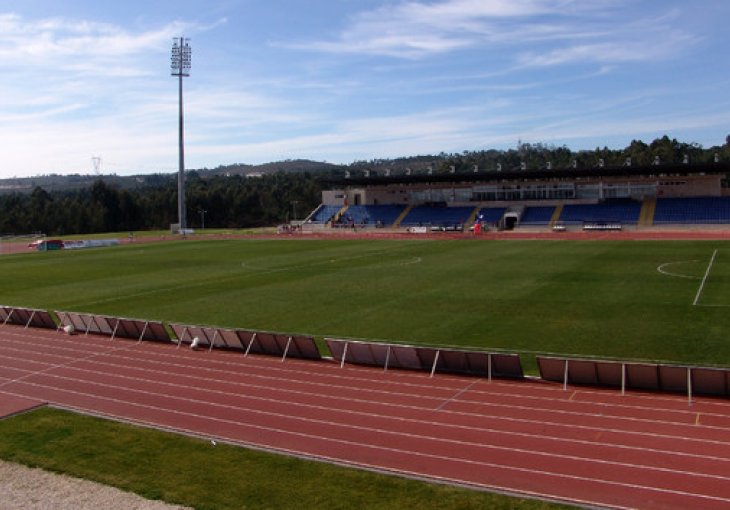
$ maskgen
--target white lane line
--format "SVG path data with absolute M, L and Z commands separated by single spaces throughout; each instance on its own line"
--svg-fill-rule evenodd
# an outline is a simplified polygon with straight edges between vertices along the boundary
M 595 507 L 606 504 L 604 502 L 574 498 L 569 496 L 531 491 L 527 489 L 470 481 L 434 474 L 428 474 L 369 462 L 357 461 L 310 452 L 277 446 L 267 443 L 218 434 L 215 437 L 217 441 L 264 451 L 291 455 L 297 457 L 321 461 L 343 466 L 357 467 L 383 473 L 400 475 L 417 479 L 429 479 L 472 488 L 478 488 L 505 493 L 517 496 L 526 495 L 541 498 L 552 498 L 560 501 Z M 125 416 L 93 410 L 70 404 L 52 403 L 50 407 L 118 421 L 138 426 L 184 434 L 194 437 L 208 438 L 210 436 L 196 429 L 187 428 L 179 425 L 167 425 L 147 419 Z M 241 422 L 234 422 L 230 420 L 214 419 L 189 413 L 183 413 L 189 416 L 208 419 L 220 422 L 226 422 L 241 426 Z M 619 510 L 635 510 L 634 506 L 628 507 L 612 505 L 610 507 Z M 26 395 L 3 390 L 2 392 L 12 396 L 28 398 Z M 155 409 L 154 406 L 147 406 L 133 403 L 132 406 Z M 176 414 L 184 414 L 176 411 L 159 410 Z M 304 434 L 293 432 L 287 433 L 301 436 Z M 276 433 L 277 429 L 263 428 Z M 360 445 L 370 449 L 371 445 Z M 116 399 L 106 399 L 112 401 Z
M 253 377 L 277 381 L 304 382 L 320 386 L 329 386 L 331 383 L 313 382 L 312 377 L 311 362 L 301 362 L 293 360 L 283 368 L 278 364 L 272 365 L 265 359 L 248 358 L 235 361 L 224 361 L 220 359 L 205 359 L 204 364 L 209 365 L 173 363 L 164 360 L 191 361 L 189 356 L 170 354 L 157 350 L 147 353 L 155 356 L 146 358 L 144 362 L 217 373 L 224 375 L 228 374 L 242 376 L 241 368 L 245 366 L 247 371 L 252 369 L 267 373 L 271 372 L 284 374 L 288 377 L 246 373 Z M 338 370 L 327 372 L 316 371 L 313 375 L 320 379 L 336 379 L 338 383 L 345 382 L 358 384 L 364 382 L 384 383 L 382 379 L 374 379 L 369 377 L 373 372 L 372 367 L 349 367 L 345 375 Z M 555 400 L 548 393 L 559 395 L 558 400 L 562 402 L 564 393 L 561 389 L 540 388 L 541 395 L 505 393 L 475 389 L 474 393 L 487 396 L 499 396 L 523 398 L 527 400 L 544 400 L 548 402 Z M 389 377 L 403 377 L 420 382 L 389 381 L 393 384 L 397 384 L 399 388 L 434 389 L 433 384 L 423 384 L 423 376 L 419 377 L 411 374 L 396 374 L 392 372 Z M 79 342 L 63 337 L 71 347 L 63 347 L 55 338 L 47 344 L 43 344 L 45 355 L 51 349 L 81 354 L 86 354 L 88 350 L 78 349 Z M 672 398 L 671 394 L 663 396 L 655 395 L 648 396 L 637 393 L 630 396 L 633 399 L 642 400 L 674 402 L 681 400 L 682 404 L 686 404 L 686 397 Z M 584 403 L 593 405 L 632 409 L 637 408 L 645 409 L 644 405 L 630 405 L 609 402 L 592 401 Z M 385 390 L 372 390 L 373 392 L 418 398 L 441 398 L 436 396 L 413 393 L 393 392 Z M 713 399 L 703 401 L 703 405 L 719 408 L 730 407 L 730 403 L 726 403 Z M 512 390 L 513 384 L 494 381 L 490 388 Z M 611 392 L 592 391 L 584 389 L 581 394 L 615 397 Z M 669 412 L 680 415 L 689 411 L 681 409 L 657 407 L 656 411 Z M 130 360 L 136 364 L 140 362 L 139 358 L 133 357 L 117 356 L 113 359 Z M 27 335 L 15 335 L 35 340 L 39 337 Z M 353 377 L 353 372 L 358 372 L 364 377 Z M 463 378 L 448 381 L 457 383 L 462 382 Z M 126 366 L 100 361 L 111 366 Z M 159 347 L 154 344 L 143 344 L 148 347 Z M 292 376 L 302 375 L 304 380 Z M 292 364 L 304 368 L 292 368 Z M 227 369 L 214 368 L 222 365 Z M 70 356 L 53 355 L 61 358 Z M 25 354 L 26 350 L 17 350 Z
M 75 363 L 92 360 L 93 358 L 107 354 L 124 350 L 129 348 L 129 346 L 122 346 L 110 350 L 103 354 L 101 353 L 96 353 L 80 358 L 73 359 L 65 363 L 52 364 L 43 369 L 36 371 L 32 371 L 23 376 L 5 381 L 0 383 L 0 388 L 16 382 L 19 382 L 31 377 L 49 372 L 58 368 L 67 367 Z
M 693 303 L 693 306 L 696 306 L 698 303 L 704 287 L 707 279 L 709 275 L 715 259 L 718 251 L 719 250 L 715 249 L 708 265 L 705 273 L 698 290 Z
M 690 423 L 676 420 L 671 421 L 646 418 L 629 417 L 618 414 L 606 414 L 607 409 L 645 410 L 644 407 L 627 405 L 590 402 L 580 403 L 585 407 L 597 408 L 583 411 L 565 410 L 527 405 L 506 404 L 502 402 L 488 401 L 459 400 L 463 405 L 485 405 L 512 410 L 539 412 L 584 417 L 594 417 L 639 423 L 646 423 L 684 427 Z M 154 372 L 165 373 L 175 377 L 184 377 L 192 371 L 200 371 L 222 376 L 227 374 L 236 377 L 250 377 L 277 383 L 282 382 L 327 388 L 332 388 L 328 383 L 266 375 L 227 371 L 187 364 L 161 362 L 161 368 L 153 368 Z M 409 393 L 389 390 L 367 389 L 367 394 L 378 394 L 400 398 L 411 398 L 414 402 L 425 401 L 420 405 L 412 405 L 407 407 L 422 410 L 432 410 L 433 408 L 427 401 L 443 402 L 443 398 L 438 396 Z M 487 393 L 479 392 L 487 398 L 516 398 L 548 405 L 552 402 L 562 403 L 563 399 L 545 397 L 493 392 Z M 139 358 L 116 355 L 113 360 L 127 360 L 135 364 L 132 366 L 95 359 L 94 363 L 104 364 L 114 368 L 128 368 L 134 370 L 141 370 Z M 652 410 L 681 418 L 695 415 L 695 411 L 657 408 Z M 163 369 L 172 367 L 186 370 L 186 374 L 167 372 Z M 728 415 L 706 411 L 702 414 L 724 418 Z M 484 414 L 472 411 L 463 413 L 469 416 L 482 416 Z M 217 379 L 218 382 L 228 384 L 239 384 L 226 380 Z M 19 352 L 25 354 L 23 350 L 8 348 Z M 707 429 L 719 428 L 711 426 L 703 426 Z M 458 395 L 453 397 L 448 401 L 455 401 Z M 469 386 L 475 385 L 479 378 Z M 353 391 L 359 391 L 356 386 Z M 462 395 L 465 390 L 458 392 Z
M 281 399 L 254 396 L 202 387 L 189 390 L 190 392 L 199 391 L 205 396 L 214 394 L 239 400 L 240 405 L 221 404 L 189 397 L 184 398 L 172 396 L 171 398 L 194 403 L 203 403 L 228 409 L 280 417 L 291 416 L 273 412 L 256 410 L 240 401 L 255 401 L 280 404 L 325 412 L 333 412 L 360 417 L 367 417 L 396 422 L 485 433 L 491 433 L 559 442 L 593 446 L 600 446 L 621 450 L 646 452 L 685 458 L 694 458 L 724 462 L 730 462 L 729 458 L 616 444 L 558 437 L 529 433 L 523 433 L 485 427 L 476 427 L 465 425 L 458 425 L 452 422 L 442 422 L 361 411 L 315 404 L 308 404 L 297 400 L 289 401 Z M 107 388 L 118 388 L 133 392 L 156 396 L 165 396 L 170 394 L 149 391 L 58 374 L 46 374 L 47 376 L 76 383 L 89 384 Z M 117 374 L 113 374 L 114 378 L 148 384 L 152 387 L 169 386 L 173 388 L 180 388 L 180 382 L 175 383 Z M 69 370 L 103 376 L 108 376 L 110 372 L 89 370 L 76 367 L 68 367 Z M 442 437 L 436 438 L 424 435 L 410 434 L 411 437 L 433 440 L 453 441 Z M 455 440 L 456 444 L 479 445 Z M 340 422 L 326 421 L 325 424 L 336 425 Z M 35 383 L 31 383 L 45 387 L 55 387 Z M 286 392 L 297 393 L 312 396 L 303 392 Z M 386 434 L 389 430 L 382 430 Z M 508 447 L 508 451 L 515 450 Z M 392 406 L 398 408 L 403 406 Z
M 637 431 L 628 432 L 625 428 L 620 430 L 608 429 L 605 427 L 587 426 L 583 427 L 577 425 L 576 428 L 594 431 L 611 431 L 623 434 L 629 433 L 643 437 L 681 438 L 690 441 L 695 440 L 679 434 L 670 434 L 654 435 L 649 433 Z M 519 423 L 538 423 L 536 420 L 530 420 L 512 417 L 495 417 L 490 414 L 490 418 Z M 204 368 L 193 365 L 173 364 L 186 370 L 198 369 L 204 372 L 213 373 L 222 373 L 209 368 Z M 509 410 L 515 409 L 535 412 L 536 408 L 525 406 L 518 406 L 503 404 L 494 404 L 502 408 Z M 276 381 L 283 380 L 292 381 L 294 384 L 303 382 L 292 379 L 286 379 L 267 376 L 253 375 L 260 379 Z M 456 415 L 460 415 L 472 417 L 480 417 L 485 415 L 483 413 L 467 412 L 452 412 Z M 557 427 L 566 427 L 566 423 L 556 422 L 550 419 L 549 423 L 540 420 L 540 424 L 551 424 Z M 377 391 L 386 395 L 401 396 L 413 396 L 397 392 Z M 723 444 L 723 442 L 706 439 L 701 439 L 700 443 Z M 137 358 L 126 358 L 133 363 L 135 363 L 135 367 L 128 367 L 136 370 L 140 360 Z M 574 416 L 583 416 L 590 415 L 587 413 L 565 412 L 561 414 L 570 414 Z M 645 418 L 642 422 L 666 424 L 666 421 L 647 420 Z M 680 429 L 686 425 L 682 423 L 667 423 Z M 423 406 L 406 406 L 412 409 L 423 410 Z M 164 366 L 172 365 L 168 362 L 160 361 Z M 414 398 L 424 398 L 423 395 L 413 395 Z M 105 364 L 114 367 L 122 366 L 109 363 Z M 232 375 L 241 375 L 240 373 L 232 372 L 227 372 Z M 179 377 L 180 374 L 171 373 L 174 377 Z M 616 419 L 623 420 L 623 417 L 617 415 Z M 116 355 L 114 359 L 122 358 L 124 357 Z M 719 427 L 705 427 L 709 429 L 716 429 Z M 229 383 L 229 381 L 219 381 L 222 383 Z M 369 402 L 364 400 L 358 400 L 361 402 Z M 539 399 L 542 400 L 550 401 L 550 399 Z M 236 365 L 240 369 L 242 365 Z M 545 412 L 552 412 L 552 409 Z M 516 395 L 506 395 L 512 397 Z M 519 394 L 515 397 L 520 398 Z M 720 417 L 726 416 L 721 414 Z M 591 415 L 595 416 L 595 412 Z M 427 396 L 425 398 L 431 398 Z
M 271 365 L 268 359 L 257 357 L 249 357 L 244 360 L 231 355 L 230 360 L 221 360 L 221 352 L 201 361 L 206 365 L 174 363 L 171 365 L 213 373 L 241 375 L 242 368 L 287 375 L 283 378 L 272 376 L 256 375 L 256 377 L 277 380 L 297 381 L 296 376 L 302 375 L 308 384 L 327 385 L 322 382 L 313 382 L 312 362 L 293 359 L 287 360 L 286 366 Z M 313 376 L 320 380 L 333 380 L 338 384 L 359 384 L 366 383 L 396 385 L 400 388 L 413 388 L 419 390 L 434 390 L 434 385 L 429 383 L 422 374 L 413 374 L 407 371 L 401 373 L 391 372 L 386 382 L 382 378 L 372 379 L 373 367 L 348 367 L 345 373 L 337 369 L 330 369 L 325 362 Z M 48 340 L 43 345 L 47 352 L 51 349 L 83 354 L 88 353 L 88 349 L 80 351 L 79 346 L 86 346 L 73 337 L 59 337 L 47 338 L 42 335 L 31 335 L 25 330 L 11 332 L 11 336 L 32 340 L 37 345 L 39 340 Z M 145 343 L 137 348 L 145 349 L 146 359 L 118 357 L 132 360 L 136 363 L 141 362 L 168 365 L 170 360 L 192 362 L 190 357 L 175 351 L 168 353 L 165 344 Z M 540 388 L 540 395 L 524 395 L 509 393 L 502 396 L 523 398 L 530 400 L 553 400 L 549 394 L 560 395 L 559 401 L 563 400 L 562 390 L 548 388 Z M 439 377 L 440 390 L 450 389 L 456 391 L 463 383 L 463 379 L 442 374 Z M 653 402 L 661 401 L 674 402 L 671 394 L 644 396 L 640 393 L 634 393 L 629 396 L 633 400 L 649 399 Z M 730 407 L 730 403 L 724 404 L 714 399 L 703 399 L 701 404 L 715 408 Z M 493 381 L 490 389 L 506 388 L 505 392 L 512 390 L 512 384 L 500 381 Z M 391 392 L 395 395 L 410 395 L 416 398 L 444 398 L 434 395 L 415 393 Z M 615 396 L 609 391 L 604 392 L 583 390 L 588 394 Z M 681 414 L 682 410 L 669 408 L 656 408 L 660 411 L 667 411 Z M 485 392 L 478 389 L 474 393 L 488 395 L 499 395 L 492 391 Z M 616 407 L 637 407 L 624 404 L 615 404 Z M 383 393 L 391 393 L 385 389 L 371 390 Z M 681 397 L 682 403 L 686 405 L 686 398 Z M 442 386 L 445 381 L 449 383 L 448 387 Z M 592 403 L 601 406 L 601 401 Z M 73 347 L 62 347 L 62 343 Z M 221 366 L 226 369 L 215 368 Z
M 658 489 L 663 491 L 664 492 L 675 492 L 677 491 L 668 490 Z M 197 436 L 201 433 L 198 431 L 192 431 L 195 432 Z M 104 399 L 105 398 L 96 396 L 95 398 L 98 398 L 104 400 Z M 606 483 L 605 481 L 599 480 L 598 481 L 602 483 Z M 75 370 L 77 368 L 75 367 L 68 367 Z M 651 490 L 657 490 L 654 488 L 648 488 Z M 135 403 L 131 403 L 130 405 L 136 405 Z M 27 395 L 23 395 L 26 397 L 27 399 Z M 711 496 L 707 496 L 711 498 L 713 497 Z M 107 354 L 105 353 L 99 353 L 102 354 Z M 706 497 L 704 496 L 698 496 L 701 497 Z M 265 429 L 267 428 L 263 427 L 261 427 Z M 168 412 L 172 412 L 174 411 L 170 411 Z M 339 461 L 342 462 L 342 460 Z M 554 473 L 553 476 L 555 476 Z M 108 400 L 110 399 L 105 399 Z M 561 475 L 556 475 L 559 476 Z M 611 483 L 613 482 L 608 482 Z
M 580 481 L 612 486 L 688 497 L 730 504 L 730 498 L 666 488 L 601 479 L 578 475 L 551 472 L 537 469 L 459 458 L 436 454 L 403 449 L 330 437 L 275 427 L 271 427 L 219 417 L 214 417 L 147 404 L 143 404 L 112 397 L 103 397 L 90 393 L 52 387 L 25 381 L 22 384 L 93 398 L 104 401 L 199 419 L 232 425 L 246 429 L 255 429 L 287 435 L 300 437 L 310 440 L 316 440 L 342 444 L 349 447 L 362 448 L 436 460 L 440 462 L 458 463 L 476 466 L 563 479 Z M 645 469 L 681 475 L 730 481 L 730 478 L 716 475 L 708 475 L 661 468 L 649 467 Z M 632 469 L 643 469 L 639 465 L 590 460 L 602 464 L 611 464 Z M 302 420 L 322 424 L 329 424 L 328 421 L 296 418 Z M 152 394 L 156 396 L 163 396 L 180 400 L 191 400 L 169 395 Z M 344 425 L 349 428 L 357 428 L 369 431 L 377 430 L 358 426 Z M 411 434 L 384 431 L 393 434 L 409 436 Z M 192 430 L 194 434 L 200 436 L 201 430 Z M 517 449 L 504 449 L 513 452 L 521 452 Z M 551 453 L 550 458 L 560 457 Z M 287 414 L 281 417 L 294 418 Z M 236 442 L 236 438 L 225 438 Z M 561 456 L 570 460 L 572 456 Z M 586 459 L 575 459 L 586 463 Z M 420 476 L 430 476 L 421 472 Z M 302 451 L 292 450 L 299 453 L 307 453 Z M 534 452 L 525 451 L 525 453 L 534 454 Z
M 619 444 L 551 436 L 533 433 L 517 432 L 509 430 L 487 427 L 479 427 L 457 424 L 452 421 L 445 422 L 399 416 L 344 408 L 340 406 L 335 407 L 311 403 L 305 403 L 301 400 L 289 400 L 257 396 L 220 390 L 209 387 L 195 388 L 189 391 L 198 391 L 206 395 L 215 395 L 246 401 L 253 401 L 283 404 L 289 406 L 326 412 L 333 412 L 362 417 L 367 417 L 391 421 L 482 433 L 489 433 L 528 438 L 535 438 L 558 442 L 578 444 L 662 454 L 724 462 L 730 462 L 730 458 L 698 454 Z M 181 387 L 179 381 L 175 383 L 118 374 L 114 374 L 113 378 L 128 380 L 158 386 L 168 386 L 174 389 Z M 84 369 L 77 367 L 69 367 L 70 370 L 102 376 L 108 376 L 109 372 Z M 378 405 L 399 409 L 408 406 L 403 406 L 392 404 L 383 404 L 377 401 L 355 401 L 359 403 Z M 83 383 L 87 379 L 53 374 L 48 375 L 69 381 Z M 293 390 L 283 391 L 285 395 L 296 394 L 303 396 L 319 397 L 306 392 Z M 245 411 L 251 407 L 241 402 L 240 406 L 229 405 L 232 408 Z M 269 391 L 273 388 L 262 386 L 244 385 L 248 388 L 256 388 Z M 325 400 L 338 400 L 338 397 L 325 397 Z M 119 387 L 117 386 L 98 383 L 105 386 Z M 127 387 L 123 388 L 132 391 L 137 390 Z M 347 403 L 353 400 L 343 398 Z
M 331 371 L 326 373 L 317 372 L 318 377 L 343 381 L 361 381 L 377 383 L 397 384 L 399 387 L 434 388 L 434 384 L 429 384 L 428 374 L 406 371 L 389 373 L 386 382 L 382 378 L 373 378 L 373 367 L 363 367 L 351 366 L 344 370 L 330 366 Z M 271 367 L 268 363 L 268 358 L 263 362 L 257 363 L 254 357 L 245 358 L 241 357 L 236 361 L 224 361 L 220 359 L 214 359 L 210 356 L 204 362 L 209 365 L 217 365 L 229 367 L 238 371 L 243 365 L 248 366 L 253 365 L 257 368 L 290 374 L 302 374 L 310 378 L 313 371 L 304 369 L 293 369 L 292 365 L 307 367 L 311 366 L 312 361 L 289 359 L 286 366 Z M 173 350 L 169 353 L 158 349 L 169 347 L 163 343 L 158 345 L 153 342 L 138 345 L 148 348 L 147 355 L 152 354 L 160 358 L 190 361 L 190 356 L 178 354 Z M 82 354 L 86 354 L 89 350 L 79 349 L 82 344 L 70 337 L 68 343 L 74 347 L 61 347 L 55 338 L 49 341 L 44 347 L 64 350 Z M 442 387 L 442 390 L 455 390 L 461 387 L 464 379 L 440 374 L 442 385 L 447 379 L 454 387 Z M 33 341 L 36 345 L 40 337 L 25 333 L 13 333 L 10 335 Z M 165 364 L 168 362 L 155 359 L 147 358 L 140 361 Z M 221 369 L 205 368 L 214 371 Z M 199 365 L 188 365 L 192 367 L 199 367 Z M 110 341 L 102 338 L 102 341 Z
M 605 409 L 645 409 L 640 406 L 632 406 L 621 404 L 612 405 L 604 403 L 589 402 L 585 405 L 597 408 L 597 410 L 583 411 L 571 411 L 523 405 L 517 405 L 491 401 L 476 402 L 469 400 L 462 401 L 465 405 L 480 404 L 512 410 L 528 410 L 532 412 L 542 412 L 583 417 L 588 416 L 642 423 L 656 423 L 681 427 L 687 426 L 687 422 L 628 417 L 616 414 L 607 415 Z M 326 388 L 331 386 L 327 383 L 297 379 L 289 377 L 277 377 L 268 375 L 245 373 L 240 372 L 241 365 L 237 365 L 238 371 L 226 371 L 190 364 L 172 363 L 168 361 L 162 361 L 158 363 L 150 362 L 154 367 L 147 370 L 159 371 L 167 373 L 174 377 L 184 377 L 193 371 L 209 373 L 219 376 L 230 375 L 237 378 L 244 377 L 252 377 L 260 380 L 298 384 L 316 385 Z M 379 394 L 401 398 L 411 398 L 416 402 L 420 400 L 426 401 L 421 405 L 411 405 L 410 408 L 424 410 L 434 409 L 427 401 L 442 401 L 442 397 L 388 390 L 368 389 L 367 394 Z M 557 400 L 550 397 L 545 397 L 492 392 L 484 394 L 485 398 L 500 397 L 524 399 L 528 401 L 544 402 L 546 406 Z M 100 363 L 115 368 L 121 367 L 136 370 L 141 370 L 139 357 L 129 357 L 117 354 L 110 361 L 130 361 L 133 365 L 127 365 L 98 360 L 94 363 Z M 655 411 L 683 417 L 689 415 L 694 416 L 694 412 L 684 410 L 655 408 Z M 163 369 L 175 367 L 185 370 L 186 374 L 167 372 Z M 471 411 L 462 413 L 468 416 L 483 416 L 483 413 Z M 704 411 L 707 416 L 711 415 L 723 418 L 728 415 Z M 219 383 L 232 384 L 231 381 L 218 379 Z M 19 352 L 25 356 L 26 351 L 18 349 L 8 348 Z M 711 426 L 704 426 L 708 429 L 719 428 Z M 353 381 L 357 384 L 362 381 Z M 267 369 L 255 367 L 261 370 Z
M 468 391 L 479 382 L 479 379 L 475 379 L 473 382 L 459 391 L 454 395 L 448 399 L 443 401 L 436 409 L 436 411 L 441 411 L 446 405 L 455 400 Z
M 242 364 L 233 362 L 215 361 L 216 365 L 234 368 L 235 370 L 221 370 L 190 363 L 188 364 L 171 363 L 167 361 L 152 359 L 141 360 L 137 358 L 118 355 L 113 358 L 120 361 L 125 360 L 133 361 L 135 368 L 141 363 L 150 364 L 154 366 L 161 362 L 164 366 L 173 366 L 188 370 L 195 370 L 224 375 L 240 376 Z M 290 367 L 282 368 L 256 364 L 255 370 L 285 374 L 288 377 L 279 377 L 268 375 L 246 373 L 254 377 L 276 381 L 281 380 L 299 384 L 303 381 L 291 376 L 298 375 L 304 375 L 307 383 L 326 387 L 328 383 L 312 381 L 312 371 L 294 370 Z M 444 398 L 437 395 L 406 392 L 383 389 L 370 389 L 375 393 L 428 400 L 440 400 Z M 325 379 L 336 378 L 339 384 L 348 383 L 360 384 L 364 381 L 379 384 L 384 382 L 380 379 L 376 380 L 372 379 L 344 377 L 338 374 L 316 374 L 317 378 Z M 584 404 L 599 408 L 603 407 L 635 409 L 643 406 L 594 402 L 588 402 Z M 420 389 L 431 390 L 435 389 L 433 385 L 426 385 L 411 383 L 404 384 L 399 381 L 391 384 L 397 384 L 399 388 L 410 387 Z M 551 402 L 555 400 L 549 396 L 522 395 L 518 397 L 530 401 L 538 401 Z M 685 410 L 657 407 L 656 410 L 679 416 L 692 414 Z M 474 390 L 478 393 L 487 396 L 514 398 L 513 393 L 485 392 Z M 45 348 L 68 351 L 84 354 L 89 351 L 83 351 L 61 347 L 54 343 Z M 169 356 L 162 353 L 156 352 L 161 358 L 168 359 L 190 361 L 190 357 L 180 356 Z M 109 351 L 105 350 L 100 356 Z M 46 350 L 43 354 L 49 354 Z M 562 392 L 560 399 L 562 401 Z

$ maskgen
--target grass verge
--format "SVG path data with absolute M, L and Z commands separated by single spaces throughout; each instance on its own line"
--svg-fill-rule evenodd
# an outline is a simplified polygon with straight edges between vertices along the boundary
M 547 510 L 567 507 L 541 501 L 527 500 L 444 485 L 434 484 L 252 450 L 236 446 L 220 444 L 214 447 L 208 441 L 49 408 L 41 409 L 0 421 L 0 458 L 6 460 L 94 481 L 139 494 L 149 499 L 159 499 L 200 509 L 346 509 L 496 509 Z

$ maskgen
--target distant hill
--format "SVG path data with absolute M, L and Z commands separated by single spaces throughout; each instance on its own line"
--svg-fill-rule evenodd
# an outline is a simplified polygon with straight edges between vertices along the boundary
M 214 169 L 208 169 L 196 170 L 201 177 L 216 175 L 232 175 L 255 176 L 281 172 L 288 173 L 316 172 L 338 170 L 346 168 L 344 165 L 336 165 L 324 162 L 297 159 L 299 160 L 287 160 L 256 165 L 236 164 L 220 166 Z
M 302 159 L 280 161 L 257 165 L 250 165 L 241 163 L 188 171 L 192 178 L 236 177 L 240 176 L 253 177 L 282 173 L 297 174 L 328 174 L 327 177 L 343 177 L 347 171 L 353 175 L 383 175 L 457 172 L 544 169 L 594 168 L 600 165 L 620 167 L 630 161 L 633 166 L 649 166 L 658 161 L 662 164 L 679 164 L 685 161 L 700 163 L 730 160 L 730 134 L 724 145 L 705 148 L 698 144 L 680 142 L 665 135 L 648 144 L 634 139 L 625 149 L 611 149 L 598 147 L 594 150 L 571 151 L 568 147 L 518 142 L 515 149 L 466 151 L 459 153 L 414 156 L 389 159 L 375 159 L 342 165 Z M 129 176 L 105 175 L 47 175 L 29 178 L 0 179 L 0 193 L 31 192 L 36 186 L 48 191 L 68 191 L 89 187 L 99 179 L 116 188 L 129 190 L 166 185 L 177 176 L 174 172 L 167 174 L 156 174 Z
M 23 178 L 0 179 L 0 194 L 13 192 L 30 193 L 38 186 L 48 191 L 68 191 L 90 187 L 96 181 L 101 179 L 107 184 L 122 189 L 136 189 L 144 187 L 151 187 L 163 185 L 177 177 L 177 172 L 166 174 L 151 174 L 127 176 L 112 175 L 78 174 L 64 175 L 52 174 Z M 186 171 L 190 173 L 194 172 L 201 178 L 219 176 L 231 176 L 235 175 L 253 177 L 277 173 L 330 172 L 342 169 L 346 167 L 329 163 L 306 160 L 286 160 L 258 165 L 237 164 L 223 165 L 213 169 L 206 168 Z

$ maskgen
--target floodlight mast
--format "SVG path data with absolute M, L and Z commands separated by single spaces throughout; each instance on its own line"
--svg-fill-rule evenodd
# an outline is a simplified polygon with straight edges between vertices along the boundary
M 179 228 L 183 233 L 187 228 L 185 197 L 185 174 L 184 151 L 184 125 L 183 102 L 183 77 L 190 76 L 191 62 L 191 49 L 189 45 L 189 39 L 182 37 L 174 39 L 171 55 L 171 75 L 178 77 L 179 81 L 179 163 L 178 186 L 178 214 Z

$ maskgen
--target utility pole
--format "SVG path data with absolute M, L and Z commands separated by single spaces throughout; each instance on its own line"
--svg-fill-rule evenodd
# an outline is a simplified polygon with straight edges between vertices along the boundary
M 174 39 L 171 56 L 171 75 L 178 77 L 179 81 L 179 163 L 178 186 L 178 214 L 179 228 L 183 233 L 187 228 L 185 197 L 185 174 L 184 151 L 184 126 L 183 103 L 183 77 L 189 76 L 191 67 L 191 49 L 186 38 L 181 37 Z

